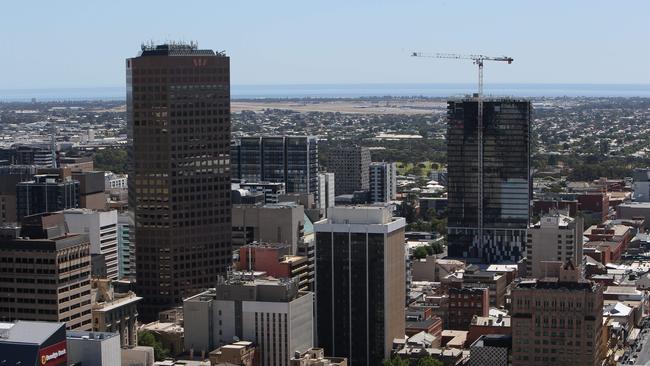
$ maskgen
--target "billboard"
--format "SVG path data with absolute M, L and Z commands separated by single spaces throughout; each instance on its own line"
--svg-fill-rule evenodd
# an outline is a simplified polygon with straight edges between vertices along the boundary
M 39 352 L 39 361 L 38 365 L 43 366 L 53 366 L 66 365 L 67 361 L 67 343 L 65 340 L 63 341 L 41 349 Z

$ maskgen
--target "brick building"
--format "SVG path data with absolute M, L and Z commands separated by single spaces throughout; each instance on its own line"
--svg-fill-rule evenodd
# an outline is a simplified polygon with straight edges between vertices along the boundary
M 489 313 L 489 293 L 487 288 L 449 288 L 449 313 L 448 328 L 458 330 L 468 330 L 474 316 L 481 316 L 486 317 Z

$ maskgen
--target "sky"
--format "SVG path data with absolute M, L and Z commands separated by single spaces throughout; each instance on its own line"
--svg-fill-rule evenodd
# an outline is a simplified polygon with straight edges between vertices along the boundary
M 0 23 L 0 89 L 61 88 L 121 86 L 125 84 L 125 58 L 137 56 L 142 41 L 196 40 L 200 47 L 226 51 L 231 59 L 231 84 L 238 85 L 400 83 L 470 83 L 476 81 L 476 68 L 468 61 L 430 59 L 409 57 L 410 51 L 467 53 L 514 57 L 514 64 L 486 63 L 485 83 L 650 84 L 650 26 L 647 21 L 650 10 L 650 1 L 550 0 L 539 1 L 431 0 L 414 1 L 354 0 L 198 0 L 62 1 L 3 0 Z

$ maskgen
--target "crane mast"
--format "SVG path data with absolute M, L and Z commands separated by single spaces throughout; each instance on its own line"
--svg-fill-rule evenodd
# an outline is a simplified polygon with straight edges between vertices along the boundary
M 483 216 L 484 190 L 483 183 L 484 159 L 483 155 L 484 151 L 483 146 L 483 78 L 484 61 L 494 61 L 512 63 L 514 59 L 506 56 L 492 57 L 481 55 L 466 55 L 450 53 L 437 53 L 429 54 L 421 52 L 412 52 L 411 57 L 420 57 L 446 59 L 473 60 L 473 63 L 478 66 L 478 93 L 476 94 L 477 108 L 477 128 L 478 174 L 478 178 L 477 227 L 480 248 L 482 248 L 483 236 L 483 229 L 484 221 Z

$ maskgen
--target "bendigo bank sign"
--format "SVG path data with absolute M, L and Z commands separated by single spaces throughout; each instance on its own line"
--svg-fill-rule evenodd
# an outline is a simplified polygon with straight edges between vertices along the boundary
M 52 366 L 65 365 L 67 361 L 67 356 L 66 341 L 63 341 L 47 347 L 40 350 L 39 355 L 39 366 Z

